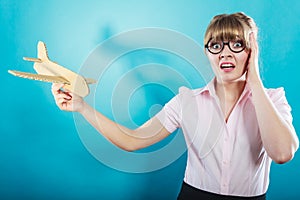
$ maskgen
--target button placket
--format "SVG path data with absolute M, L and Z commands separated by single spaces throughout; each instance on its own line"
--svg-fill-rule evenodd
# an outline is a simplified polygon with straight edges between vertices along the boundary
M 224 135 L 223 142 L 223 152 L 221 168 L 221 193 L 224 194 L 228 194 L 229 192 L 229 182 L 230 178 L 229 176 L 230 158 L 230 152 L 231 146 L 230 148 L 229 134 L 227 128 L 226 131 Z

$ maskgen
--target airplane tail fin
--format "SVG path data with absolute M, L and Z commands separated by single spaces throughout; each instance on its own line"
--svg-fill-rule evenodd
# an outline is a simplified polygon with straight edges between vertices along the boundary
M 39 41 L 38 44 L 38 58 L 42 60 L 49 60 L 48 53 L 45 43 L 41 41 Z
M 24 60 L 34 62 L 43 63 L 41 62 L 49 60 L 48 53 L 45 43 L 41 41 L 38 42 L 37 50 L 38 54 L 38 58 L 23 57 Z

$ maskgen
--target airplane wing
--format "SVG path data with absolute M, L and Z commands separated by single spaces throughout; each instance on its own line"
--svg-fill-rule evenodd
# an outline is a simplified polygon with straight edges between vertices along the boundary
M 97 81 L 91 78 L 84 78 L 87 84 L 93 84 L 97 82 Z
M 78 74 L 62 66 L 57 63 L 50 60 L 48 56 L 48 52 L 45 43 L 39 41 L 37 47 L 38 54 L 38 58 L 34 58 L 24 57 L 23 60 L 34 62 L 34 68 L 37 74 L 33 74 L 24 72 L 9 70 L 8 72 L 14 75 L 19 77 L 47 82 L 62 83 L 66 84 L 64 88 L 82 97 L 86 97 L 89 93 L 89 89 L 88 85 L 97 82 L 93 79 L 85 78 Z
M 58 83 L 69 84 L 70 84 L 70 82 L 64 78 L 60 76 L 54 76 L 38 74 L 35 74 L 23 72 L 12 70 L 8 70 L 9 73 L 13 75 L 18 77 L 30 79 L 35 80 L 46 82 Z

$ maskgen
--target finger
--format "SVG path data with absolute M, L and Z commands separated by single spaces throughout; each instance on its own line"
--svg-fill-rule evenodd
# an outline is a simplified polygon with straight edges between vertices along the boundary
M 256 51 L 258 47 L 257 40 L 256 42 L 255 36 L 253 32 L 251 32 L 250 35 L 250 45 L 251 49 Z
M 53 82 L 52 87 L 51 89 L 53 94 L 59 94 L 60 92 L 60 88 L 63 88 L 64 86 L 64 84 L 58 83 L 54 83 Z
M 61 92 L 69 94 L 72 94 L 72 92 L 64 87 L 67 85 L 65 84 L 60 88 Z
M 64 93 L 60 93 L 60 94 L 55 95 L 55 99 L 57 100 L 61 99 L 70 100 L 72 99 L 72 97 Z
M 253 43 L 254 43 L 253 38 L 253 33 L 252 31 L 249 35 L 250 44 L 250 48 L 253 49 L 254 48 Z
M 56 95 L 61 94 L 65 95 L 65 98 L 68 99 L 72 99 L 73 97 L 73 93 L 72 93 L 67 90 L 66 90 L 62 87 L 54 94 Z
M 53 82 L 51 90 L 52 89 L 53 91 L 57 91 L 62 87 L 65 85 L 61 83 L 54 83 Z
M 58 105 L 66 104 L 71 100 L 68 100 L 64 98 L 58 98 L 60 99 L 56 99 L 58 100 L 56 101 Z
M 63 92 L 67 97 L 68 98 L 72 99 L 73 98 L 73 94 L 67 91 L 65 92 Z
M 67 110 L 68 106 L 66 102 L 63 102 L 57 106 L 62 110 Z
M 65 102 L 61 104 L 60 109 L 63 110 L 67 110 L 67 103 Z

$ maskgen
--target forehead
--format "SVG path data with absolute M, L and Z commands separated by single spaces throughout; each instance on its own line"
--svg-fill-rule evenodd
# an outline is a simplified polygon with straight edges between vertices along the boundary
M 214 30 L 216 31 L 211 32 L 210 39 L 219 40 L 229 40 L 244 39 L 244 32 L 243 30 L 239 28 L 234 28 L 230 27 L 228 28 L 223 28 Z
M 244 40 L 245 40 L 244 34 L 245 30 L 243 29 L 245 29 L 241 21 L 233 17 L 221 17 L 223 18 L 218 18 L 213 21 L 209 26 L 207 30 L 207 33 L 205 39 L 207 43 L 209 39 L 221 40 L 234 40 L 238 38 Z
M 216 37 L 217 38 L 213 37 L 208 41 L 208 43 L 217 42 L 240 42 L 244 43 L 245 41 L 241 38 L 238 36 L 234 37 L 232 37 L 231 39 L 231 37 L 227 39 L 228 38 Z

